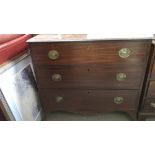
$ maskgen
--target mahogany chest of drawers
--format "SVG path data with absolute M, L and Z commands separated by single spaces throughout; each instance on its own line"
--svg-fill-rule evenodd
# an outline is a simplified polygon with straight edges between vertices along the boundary
M 147 117 L 155 116 L 155 42 L 154 40 L 152 41 L 151 52 L 149 58 L 147 70 L 145 79 L 142 93 L 141 103 L 139 111 L 139 119 L 143 120 Z
M 144 80 L 146 75 L 147 66 L 151 50 L 151 39 L 113 39 L 109 40 L 101 39 L 88 39 L 86 35 L 82 35 L 81 39 L 78 35 L 71 36 L 55 35 L 38 35 L 28 41 L 30 46 L 33 63 L 40 96 L 45 114 L 46 113 L 54 111 L 85 112 L 103 112 L 120 111 L 128 113 L 134 119 L 136 119 Z M 150 89 L 154 89 L 154 97 L 155 95 L 155 89 L 151 87 L 151 85 L 155 85 L 155 83 L 151 83 L 150 88 Z

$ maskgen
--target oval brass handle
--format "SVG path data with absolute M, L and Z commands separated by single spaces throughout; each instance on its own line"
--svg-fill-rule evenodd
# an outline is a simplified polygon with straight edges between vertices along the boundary
M 63 102 L 64 98 L 61 96 L 57 96 L 56 99 L 57 104 L 58 103 Z
M 116 76 L 117 81 L 124 81 L 127 77 L 128 76 L 124 73 L 117 73 Z
M 153 102 L 151 102 L 150 105 L 151 107 L 155 108 L 155 103 Z
M 124 102 L 124 98 L 122 97 L 115 97 L 114 99 L 114 103 L 118 104 L 122 104 Z
M 119 52 L 118 52 L 120 57 L 122 58 L 126 58 L 130 56 L 131 52 L 131 50 L 127 48 L 121 48 L 123 49 L 119 50 Z
M 48 58 L 52 60 L 55 60 L 59 58 L 59 52 L 55 50 L 52 50 L 48 52 Z
M 62 80 L 62 76 L 59 74 L 53 74 L 52 77 L 52 81 L 57 82 L 58 82 Z

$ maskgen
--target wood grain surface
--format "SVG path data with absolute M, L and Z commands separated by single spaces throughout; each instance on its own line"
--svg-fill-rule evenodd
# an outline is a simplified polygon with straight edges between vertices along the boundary
M 127 67 L 131 65 L 137 64 L 142 64 L 146 63 L 148 52 L 149 54 L 150 48 L 150 41 L 120 41 L 103 41 L 101 42 L 97 42 L 81 43 L 75 42 L 77 43 L 35 43 L 31 44 L 31 52 L 34 63 L 38 65 L 65 65 L 92 64 L 121 64 Z M 128 48 L 132 51 L 130 56 L 126 59 L 119 57 L 118 51 L 123 48 Z M 58 51 L 61 57 L 57 60 L 53 61 L 48 58 L 48 52 L 53 49 Z
M 139 89 L 143 81 L 143 79 L 145 72 L 145 66 L 140 64 L 136 64 L 132 66 L 126 68 L 125 66 L 121 65 L 99 65 L 93 64 L 95 65 L 85 65 L 69 66 L 65 66 L 41 67 L 37 67 L 36 72 L 36 74 L 38 78 L 38 83 L 39 87 L 44 88 L 70 88 L 85 89 L 89 88 L 90 89 Z M 53 81 L 51 76 L 55 74 L 59 74 L 62 76 L 62 80 L 57 82 Z M 118 81 L 116 77 L 118 73 L 124 73 L 126 74 L 126 78 L 122 81 Z
M 130 91 L 130 90 L 81 90 L 53 90 L 41 89 L 40 92 L 41 98 L 43 105 L 44 109 L 46 112 L 55 111 L 60 111 L 58 110 L 67 111 L 79 112 L 92 111 L 101 112 L 108 111 L 119 110 L 117 111 L 126 110 L 135 110 L 137 107 L 138 100 L 139 96 L 139 92 L 135 90 Z M 114 103 L 114 98 L 120 96 L 124 98 L 124 102 L 122 104 L 118 104 Z M 60 103 L 56 103 L 56 97 L 58 96 L 62 96 L 64 100 Z
M 140 97 L 144 80 L 146 80 L 146 76 L 148 61 L 150 57 L 151 39 L 143 39 L 139 40 L 106 40 L 94 41 L 79 41 L 63 42 L 57 40 L 57 42 L 42 42 L 35 40 L 29 42 L 35 72 L 40 96 L 45 113 L 53 111 L 87 112 L 100 112 L 119 111 L 123 111 L 127 112 L 135 119 L 137 115 Z M 131 52 L 128 58 L 121 58 L 119 55 L 119 51 L 123 48 L 129 48 Z M 59 54 L 59 58 L 55 60 L 49 59 L 48 54 L 52 50 L 56 50 Z M 126 79 L 123 81 L 118 81 L 115 76 L 119 73 L 126 73 Z M 124 102 L 122 104 L 118 104 L 114 103 L 114 98 L 118 96 L 122 96 L 124 98 Z M 56 82 L 52 81 L 52 75 L 59 74 L 62 76 L 62 80 Z M 56 96 L 62 96 L 64 100 L 60 103 L 56 102 Z

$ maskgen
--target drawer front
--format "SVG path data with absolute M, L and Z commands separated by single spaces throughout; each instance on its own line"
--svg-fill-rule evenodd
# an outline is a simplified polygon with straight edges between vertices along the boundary
M 139 92 L 135 90 L 130 91 L 130 90 L 104 90 L 55 90 L 46 90 L 42 89 L 40 93 L 41 93 L 41 97 L 43 105 L 45 111 L 55 111 L 59 110 L 70 111 L 80 112 L 85 111 L 92 111 L 101 112 L 109 110 L 135 110 L 137 106 L 139 96 Z
M 155 110 L 155 99 L 147 99 L 144 105 L 143 109 L 148 110 Z
M 149 54 L 150 46 L 150 41 L 102 41 L 94 42 L 96 41 L 92 42 L 84 42 L 56 43 L 32 43 L 30 47 L 31 47 L 31 52 L 34 63 L 34 64 L 43 65 L 64 65 L 71 64 L 69 65 L 80 64 L 90 64 L 94 63 L 98 64 L 102 63 L 103 64 L 122 64 L 122 63 L 126 66 L 137 63 L 142 64 L 140 63 L 145 63 L 147 59 L 147 55 Z M 120 50 L 124 48 L 125 48 L 129 49 L 125 51 Z M 122 53 L 125 52 L 124 54 Z
M 112 89 L 139 89 L 144 75 L 144 70 L 142 66 L 143 65 L 137 65 L 131 66 L 128 68 L 123 67 L 125 66 L 119 65 L 78 65 L 80 66 L 56 67 L 47 67 L 37 68 L 36 70 L 39 87 L 44 88 L 73 88 L 94 89 L 103 88 L 107 89 L 111 88 Z
M 147 97 L 150 98 L 155 98 L 155 81 L 150 81 L 148 89 L 148 92 Z

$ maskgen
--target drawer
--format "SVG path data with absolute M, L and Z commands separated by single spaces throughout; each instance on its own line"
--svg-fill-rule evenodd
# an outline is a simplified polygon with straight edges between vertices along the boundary
M 148 89 L 148 94 L 146 95 L 150 98 L 155 98 L 155 81 L 150 81 Z
M 147 99 L 144 105 L 143 109 L 148 110 L 155 110 L 155 99 Z
M 139 96 L 139 92 L 135 90 L 85 90 L 51 90 L 41 89 L 40 92 L 42 102 L 44 109 L 46 112 L 53 111 L 72 111 L 77 112 L 88 111 L 92 111 L 101 112 L 115 110 L 135 110 L 138 104 Z
M 127 68 L 121 65 L 86 65 L 68 66 L 60 67 L 62 66 L 48 67 L 41 67 L 36 69 L 37 78 L 38 84 L 40 88 L 72 88 L 93 89 L 103 88 L 108 89 L 139 89 L 144 75 L 144 67 L 141 66 L 143 65 L 136 64 L 133 66 L 131 66 Z
M 101 41 L 95 42 L 97 41 L 89 42 L 72 42 L 66 43 L 62 42 L 52 43 L 30 43 L 31 53 L 34 64 L 43 65 L 64 65 L 71 64 L 69 65 L 80 64 L 91 64 L 93 63 L 98 64 L 102 63 L 103 64 L 123 64 L 128 67 L 129 65 L 137 63 L 139 64 L 144 63 L 146 63 L 147 57 L 149 53 L 150 49 L 150 41 L 125 41 L 121 40 L 123 41 Z M 122 50 L 120 49 L 125 49 L 123 48 L 127 48 L 126 50 Z

